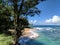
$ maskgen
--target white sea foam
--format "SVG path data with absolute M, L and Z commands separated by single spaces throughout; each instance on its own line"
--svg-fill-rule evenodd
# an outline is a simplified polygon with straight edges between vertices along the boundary
M 41 28 L 37 27 L 33 29 L 37 30 L 43 30 L 45 28 Z
M 47 28 L 45 29 L 47 30 L 52 30 L 54 29 L 49 27 Z
M 43 30 L 51 31 L 51 32 L 55 30 L 56 29 L 54 29 L 50 27 L 44 28 L 37 27 L 33 29 L 36 29 L 34 30 L 45 31 Z

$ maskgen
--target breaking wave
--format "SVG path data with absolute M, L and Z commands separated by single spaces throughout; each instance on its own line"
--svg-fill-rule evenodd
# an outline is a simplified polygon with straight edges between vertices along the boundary
M 49 27 L 45 28 L 38 27 L 34 28 L 34 30 L 45 31 L 51 31 L 51 32 L 56 30 L 56 29 Z
M 38 30 L 54 30 L 54 29 L 50 27 L 46 28 L 41 28 L 37 27 L 33 29 Z

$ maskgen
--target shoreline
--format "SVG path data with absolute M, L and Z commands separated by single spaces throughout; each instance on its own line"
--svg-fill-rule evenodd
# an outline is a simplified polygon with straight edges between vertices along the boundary
M 36 29 L 30 28 L 25 28 L 23 31 L 22 35 L 23 37 L 27 37 L 31 39 L 37 38 L 39 35 L 39 34 L 33 31 Z
M 22 35 L 19 39 L 18 43 L 22 44 L 23 45 L 24 45 L 29 41 L 32 39 L 34 39 L 38 37 L 39 36 L 38 33 L 34 32 L 34 29 L 30 28 L 26 28 L 22 31 Z

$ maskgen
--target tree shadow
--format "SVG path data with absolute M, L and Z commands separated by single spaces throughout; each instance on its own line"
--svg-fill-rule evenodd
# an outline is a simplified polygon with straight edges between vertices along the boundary
M 1 29 L 0 32 L 0 34 L 5 34 L 5 36 L 12 36 L 11 33 L 12 32 L 10 32 L 6 29 Z
M 47 45 L 43 42 L 37 41 L 38 40 L 27 38 L 29 37 L 25 37 L 22 39 L 21 37 L 18 42 L 20 45 Z M 23 40 L 27 40 L 29 40 L 25 42 L 25 44 Z M 22 40 L 22 42 L 19 41 Z M 24 39 L 24 38 L 25 38 L 26 39 Z M 23 44 L 20 44 L 21 43 Z
M 45 45 L 45 43 L 37 41 L 37 40 L 32 39 L 31 41 L 27 42 L 27 45 Z

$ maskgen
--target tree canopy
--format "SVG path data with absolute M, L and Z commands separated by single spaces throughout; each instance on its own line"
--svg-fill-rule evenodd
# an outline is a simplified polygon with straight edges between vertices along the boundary
M 28 22 L 27 18 L 24 17 L 29 16 L 34 16 L 36 13 L 37 15 L 41 12 L 40 11 L 36 6 L 37 5 L 41 2 L 45 0 L 0 0 L 0 24 L 3 25 L 3 24 L 8 27 L 12 25 L 13 25 L 13 26 L 17 33 L 16 34 L 16 43 L 17 43 L 18 38 L 21 36 L 22 32 L 21 33 L 21 28 L 19 27 L 23 27 L 24 25 L 24 27 L 27 26 L 28 26 Z M 12 21 L 10 17 L 13 17 L 13 19 Z M 16 45 L 18 44 L 16 44 L 14 44 Z

